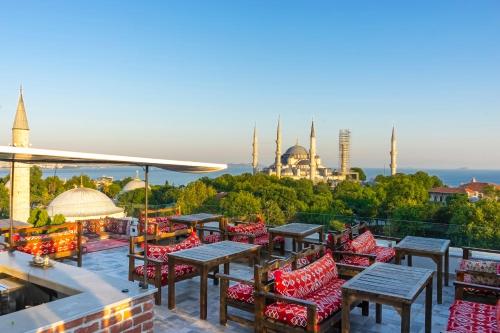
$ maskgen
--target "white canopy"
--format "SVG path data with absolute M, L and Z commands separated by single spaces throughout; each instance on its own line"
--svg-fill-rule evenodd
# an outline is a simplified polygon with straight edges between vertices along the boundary
M 0 161 L 30 163 L 34 164 L 39 163 L 76 164 L 94 164 L 117 165 L 149 166 L 171 171 L 196 173 L 212 172 L 227 169 L 227 164 L 203 163 L 199 162 L 170 160 L 124 156 L 76 152 L 42 149 L 5 146 L 0 146 Z

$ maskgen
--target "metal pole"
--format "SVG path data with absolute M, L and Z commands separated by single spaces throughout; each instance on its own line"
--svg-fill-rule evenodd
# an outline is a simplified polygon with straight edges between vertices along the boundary
M 148 260 L 147 256 L 148 250 L 148 196 L 149 178 L 148 180 L 149 172 L 149 166 L 145 166 L 145 210 L 144 219 L 145 217 L 144 226 L 144 239 L 145 237 L 144 246 L 144 278 L 142 286 L 143 289 L 148 289 L 148 283 L 147 270 Z
M 14 165 L 14 161 L 13 160 L 11 164 L 10 187 L 10 212 L 9 216 L 10 220 L 9 241 L 9 251 L 14 251 L 13 228 L 13 210 L 14 206 L 13 202 L 14 198 L 14 173 L 15 169 Z

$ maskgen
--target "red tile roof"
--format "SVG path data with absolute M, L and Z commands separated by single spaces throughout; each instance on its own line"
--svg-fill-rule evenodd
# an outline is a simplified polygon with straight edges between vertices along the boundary
M 459 188 L 441 187 L 437 187 L 429 190 L 430 193 L 452 194 L 464 194 L 468 192 L 463 188 Z

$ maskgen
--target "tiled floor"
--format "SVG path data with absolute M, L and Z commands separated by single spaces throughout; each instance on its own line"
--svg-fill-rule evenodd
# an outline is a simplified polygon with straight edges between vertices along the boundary
M 230 322 L 225 328 L 219 324 L 219 287 L 209 282 L 209 288 L 208 321 L 199 320 L 199 278 L 176 283 L 176 309 L 172 311 L 167 309 L 167 288 L 163 288 L 163 305 L 155 307 L 155 332 L 191 333 L 196 332 L 253 332 L 253 328 Z M 127 247 L 85 254 L 83 264 L 85 268 L 113 276 L 119 279 L 127 279 L 128 270 Z M 369 317 L 363 317 L 359 308 L 354 309 L 351 314 L 351 331 L 360 333 L 379 332 L 400 332 L 400 316 L 392 307 L 383 306 L 383 319 L 382 324 L 375 324 L 375 305 L 371 305 Z M 438 305 L 435 300 L 435 293 L 436 287 L 434 287 L 433 316 L 432 332 L 441 332 L 445 331 L 448 314 L 448 309 L 453 300 L 454 292 L 450 278 L 450 286 L 444 288 L 444 304 Z M 424 332 L 424 307 L 425 293 L 424 291 L 412 308 L 411 332 Z M 231 274 L 242 277 L 251 277 L 251 270 L 247 265 L 235 263 L 231 267 Z M 434 268 L 433 263 L 424 259 L 414 258 L 414 266 Z M 453 259 L 451 263 L 450 272 L 454 271 Z

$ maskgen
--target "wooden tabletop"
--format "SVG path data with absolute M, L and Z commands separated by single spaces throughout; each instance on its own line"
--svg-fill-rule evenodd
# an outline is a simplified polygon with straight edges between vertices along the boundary
M 172 257 L 175 259 L 179 259 L 185 262 L 196 264 L 212 263 L 219 261 L 229 261 L 234 257 L 253 250 L 257 250 L 260 246 L 251 244 L 229 241 L 222 241 L 216 243 L 204 245 L 185 250 L 169 253 L 168 258 Z
M 286 224 L 281 226 L 268 229 L 268 231 L 274 234 L 279 234 L 285 236 L 306 236 L 311 234 L 317 232 L 323 228 L 323 226 L 315 224 L 295 223 Z
M 206 213 L 200 213 L 196 214 L 184 215 L 177 216 L 173 216 L 169 218 L 172 222 L 187 223 L 193 223 L 206 222 L 215 220 L 219 219 L 223 216 L 221 215 Z
M 397 244 L 393 247 L 397 250 L 409 250 L 413 252 L 427 253 L 432 254 L 444 254 L 449 247 L 450 243 L 450 240 L 444 239 L 431 238 L 410 236 L 407 236 Z
M 376 296 L 383 299 L 396 300 L 411 305 L 433 275 L 433 271 L 428 269 L 419 268 L 383 263 L 375 263 L 358 274 L 342 286 L 342 289 L 354 294 L 362 294 L 370 296 Z

